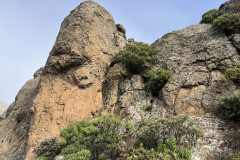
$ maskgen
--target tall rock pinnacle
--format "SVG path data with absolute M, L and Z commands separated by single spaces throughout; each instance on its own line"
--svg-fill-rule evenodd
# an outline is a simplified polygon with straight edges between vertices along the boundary
M 11 108 L 12 112 L 4 120 L 0 122 L 0 138 L 1 146 L 5 146 L 0 151 L 0 159 L 21 160 L 33 160 L 36 156 L 31 152 L 43 139 L 55 136 L 59 137 L 60 130 L 65 127 L 71 122 L 91 118 L 93 112 L 102 106 L 102 84 L 104 80 L 104 76 L 107 69 L 110 64 L 110 60 L 118 51 L 126 45 L 125 30 L 121 25 L 116 25 L 111 15 L 105 9 L 95 2 L 89 1 L 84 1 L 63 20 L 59 34 L 47 61 L 45 66 L 39 70 L 34 74 L 34 79 L 27 82 L 19 92 L 14 103 Z

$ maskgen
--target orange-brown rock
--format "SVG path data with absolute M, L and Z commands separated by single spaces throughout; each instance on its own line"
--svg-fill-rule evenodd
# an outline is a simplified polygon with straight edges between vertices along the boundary
M 126 42 L 125 33 L 125 29 L 120 25 L 116 25 L 111 15 L 103 7 L 92 1 L 86 1 L 81 4 L 66 17 L 63 22 L 57 39 L 47 61 L 46 65 L 35 73 L 35 78 L 23 87 L 24 93 L 20 91 L 17 98 L 10 115 L 0 123 L 0 136 L 1 144 L 0 155 L 0 159 L 19 160 L 33 160 L 36 156 L 31 152 L 43 139 L 55 136 L 59 137 L 60 130 L 72 122 L 84 119 L 92 118 L 91 112 L 103 106 L 102 97 L 102 84 L 104 80 L 105 73 L 110 63 L 111 58 L 121 49 L 125 46 Z

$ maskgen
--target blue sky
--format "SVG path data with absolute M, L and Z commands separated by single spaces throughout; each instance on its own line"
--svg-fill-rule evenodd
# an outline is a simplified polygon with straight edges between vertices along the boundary
M 0 76 L 0 100 L 8 104 L 14 101 L 16 94 L 25 83 L 28 80 L 33 78 L 33 73 L 39 68 L 45 64 L 49 53 L 55 41 L 60 28 L 61 23 L 66 16 L 78 5 L 83 1 L 79 0 L 20 0 L 0 0 Z M 218 8 L 223 3 L 227 1 L 225 0 L 154 0 L 94 0 L 107 9 L 113 15 L 115 22 L 121 24 L 127 29 L 127 38 L 133 38 L 138 41 L 152 43 L 165 34 L 174 30 L 178 30 L 199 22 L 203 13 L 213 8 Z

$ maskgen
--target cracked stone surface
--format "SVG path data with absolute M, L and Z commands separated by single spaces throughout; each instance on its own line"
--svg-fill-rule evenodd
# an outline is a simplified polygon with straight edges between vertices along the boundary
M 152 44 L 153 47 L 159 50 L 158 56 L 162 67 L 172 70 L 174 73 L 173 75 L 163 89 L 160 96 L 164 101 L 167 106 L 176 108 L 175 109 L 176 114 L 186 114 L 194 116 L 200 116 L 213 109 L 219 97 L 236 89 L 235 85 L 231 83 L 222 83 L 223 73 L 225 70 L 238 64 L 240 59 L 239 55 L 236 49 L 224 34 L 216 31 L 211 28 L 211 25 L 205 24 L 196 24 L 188 27 L 184 29 L 172 32 L 165 35 L 163 37 Z
M 238 0 L 230 0 L 224 3 L 220 6 L 218 15 L 220 15 L 232 13 L 239 13 L 240 11 L 240 1 Z

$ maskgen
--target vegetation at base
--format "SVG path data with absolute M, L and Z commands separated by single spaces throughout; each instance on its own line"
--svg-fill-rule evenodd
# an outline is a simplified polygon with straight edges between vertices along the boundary
M 174 159 L 179 160 L 190 160 L 191 152 L 190 148 L 195 144 L 198 138 L 203 136 L 203 132 L 199 129 L 193 126 L 193 122 L 187 122 L 188 116 L 183 115 L 179 115 L 170 120 L 166 118 L 153 118 L 148 121 L 140 123 L 140 128 L 137 135 L 137 140 L 134 145 L 134 149 L 129 153 L 122 155 L 121 160 L 125 159 L 128 160 L 143 160 L 147 159 L 166 160 Z M 188 146 L 189 148 L 184 147 Z
M 237 82 L 235 83 L 239 83 L 240 81 L 240 64 L 237 64 L 239 65 L 232 67 L 234 68 L 227 69 L 224 73 L 224 77 L 227 82 L 232 81 Z
M 142 145 L 142 144 L 138 147 L 140 148 L 133 148 L 131 152 L 129 153 L 127 153 L 120 156 L 122 157 L 117 159 L 119 160 L 170 160 L 170 156 L 167 155 L 165 156 L 161 153 L 158 152 L 153 149 L 145 149 Z
M 225 14 L 216 18 L 213 22 L 212 25 L 213 27 L 226 33 L 227 36 L 231 36 L 233 34 L 240 33 L 240 13 L 236 13 L 238 14 Z
M 221 118 L 235 121 L 239 121 L 240 119 L 240 90 L 238 90 L 233 93 L 222 97 L 216 105 L 215 111 L 218 113 Z
M 68 154 L 64 156 L 64 159 L 69 160 L 90 160 L 91 156 L 91 152 L 88 150 L 82 149 L 84 150 L 81 150 L 73 154 Z
M 156 52 L 149 44 L 141 42 L 134 42 L 134 40 L 130 39 L 131 43 L 129 43 L 125 46 L 123 50 L 122 50 L 114 57 L 113 61 L 117 63 L 118 62 L 123 64 L 127 69 L 128 73 L 132 75 L 137 74 L 139 74 L 149 69 L 155 64 L 157 64 L 158 61 L 156 56 Z
M 64 147 L 61 153 L 63 155 L 75 157 L 78 156 L 82 157 L 78 150 L 85 149 L 90 151 L 91 155 L 91 159 L 95 160 L 99 160 L 103 158 L 103 157 L 112 159 L 117 155 L 115 155 L 118 144 L 122 137 L 131 133 L 135 131 L 135 127 L 130 123 L 124 123 L 113 115 L 105 115 L 91 122 L 85 120 L 71 124 L 66 128 L 62 130 L 60 135 L 66 140 L 62 143 Z
M 181 148 L 180 146 L 176 145 L 176 141 L 172 139 L 167 141 L 165 142 L 167 143 L 160 143 L 157 150 L 152 149 L 148 149 L 144 148 L 142 144 L 137 148 L 133 148 L 131 152 L 126 154 L 124 154 L 117 160 L 173 160 L 171 159 L 180 160 L 191 160 L 191 150 L 190 150 L 186 148 Z
M 144 148 L 158 150 L 159 144 L 165 144 L 172 139 L 176 141 L 176 145 L 183 146 L 194 146 L 198 138 L 203 136 L 203 132 L 201 130 L 194 126 L 192 122 L 188 122 L 188 116 L 184 115 L 179 115 L 170 120 L 166 118 L 153 118 L 147 121 L 140 124 L 140 126 L 142 126 L 139 130 L 137 137 L 138 140 L 135 142 L 134 146 L 139 147 L 142 143 Z
M 214 19 L 215 19 L 219 16 L 217 16 L 219 10 L 217 9 L 212 9 L 208 11 L 202 15 L 202 20 L 200 21 L 201 25 L 203 23 L 212 23 Z
M 122 154 L 118 148 L 120 140 L 125 136 L 130 135 L 136 130 L 132 123 L 125 123 L 118 119 L 112 115 L 106 115 L 90 122 L 85 120 L 84 120 L 70 124 L 67 128 L 63 129 L 60 134 L 63 140 L 59 142 L 54 138 L 47 139 L 34 149 L 34 153 L 38 156 L 37 160 L 50 160 L 54 159 L 75 160 L 149 160 L 168 160 L 172 159 L 181 160 L 190 160 L 191 151 L 190 149 L 197 139 L 203 135 L 199 129 L 193 126 L 193 123 L 188 121 L 188 116 L 177 116 L 171 120 L 163 118 L 161 119 L 151 119 L 150 121 L 142 122 L 140 125 L 140 129 L 137 134 L 137 138 L 133 148 L 128 153 Z
M 159 91 L 160 90 L 162 89 L 165 84 L 166 84 L 168 80 L 172 75 L 172 71 L 163 69 L 161 68 L 159 68 L 155 70 L 152 70 L 148 72 L 143 76 L 146 82 L 147 88 L 151 91 L 153 95 L 157 95 Z

